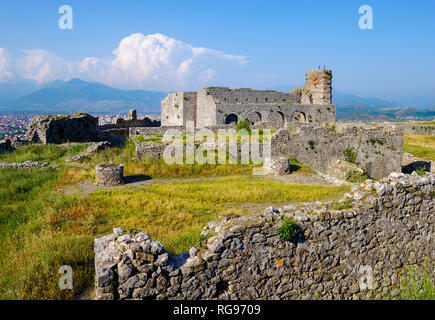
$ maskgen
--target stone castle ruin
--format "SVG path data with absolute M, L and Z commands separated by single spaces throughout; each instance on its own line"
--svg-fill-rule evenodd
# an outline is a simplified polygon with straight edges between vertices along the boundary
M 335 106 L 331 104 L 331 90 L 332 74 L 330 70 L 311 70 L 306 73 L 306 82 L 305 86 L 286 93 L 269 90 L 254 90 L 247 88 L 232 89 L 225 87 L 204 87 L 195 92 L 178 92 L 169 94 L 162 102 L 161 115 L 162 127 L 185 126 L 187 121 L 193 121 L 196 128 L 208 127 L 231 124 L 240 121 L 247 121 L 252 125 L 280 127 L 289 122 L 316 123 L 335 123 Z
M 204 87 L 195 92 L 178 92 L 169 94 L 161 103 L 161 122 L 146 118 L 138 119 L 135 110 L 131 110 L 127 119 L 119 118 L 111 124 L 98 125 L 98 118 L 84 113 L 78 113 L 68 116 L 40 116 L 33 119 L 27 132 L 25 141 L 6 141 L 0 144 L 0 152 L 10 152 L 15 148 L 30 142 L 43 144 L 74 142 L 91 142 L 99 144 L 89 148 L 91 152 L 107 146 L 120 146 L 128 139 L 132 139 L 136 146 L 136 158 L 161 158 L 168 143 L 162 142 L 160 138 L 169 129 L 185 130 L 187 122 L 193 122 L 196 129 L 206 128 L 215 132 L 223 128 L 233 128 L 235 123 L 247 120 L 252 128 L 274 128 L 271 140 L 272 159 L 270 168 L 274 174 L 283 174 L 288 171 L 285 166 L 289 158 L 294 158 L 301 163 L 306 164 L 316 171 L 343 180 L 339 168 L 345 163 L 351 162 L 353 166 L 357 166 L 371 177 L 382 178 L 393 172 L 402 172 L 402 149 L 403 129 L 410 131 L 408 127 L 386 124 L 348 124 L 336 123 L 336 107 L 331 104 L 332 78 L 332 70 L 311 70 L 306 72 L 306 81 L 304 87 L 297 88 L 287 93 L 268 90 L 234 89 L 223 87 Z M 200 146 L 200 142 L 194 145 L 196 149 Z

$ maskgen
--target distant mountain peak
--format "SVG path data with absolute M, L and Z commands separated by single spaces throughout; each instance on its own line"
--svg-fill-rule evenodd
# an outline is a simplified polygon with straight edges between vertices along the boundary
M 88 83 L 78 78 L 73 78 L 71 79 L 70 80 L 65 82 L 65 83 L 72 84 L 81 84 Z

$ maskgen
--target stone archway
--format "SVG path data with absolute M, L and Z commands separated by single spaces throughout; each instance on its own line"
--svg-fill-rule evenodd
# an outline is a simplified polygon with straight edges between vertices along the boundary
M 292 115 L 291 122 L 307 122 L 305 113 L 298 111 L 297 111 Z
M 236 114 L 230 113 L 232 114 L 228 114 L 225 118 L 225 124 L 233 124 L 233 123 L 237 124 L 238 120 L 238 116 Z
M 282 112 L 278 111 L 273 111 L 269 116 L 268 121 L 280 127 L 283 126 L 284 122 L 284 115 Z
M 246 121 L 247 121 L 251 124 L 249 125 L 254 125 L 262 121 L 260 112 L 254 111 L 252 111 L 248 113 L 246 117 Z

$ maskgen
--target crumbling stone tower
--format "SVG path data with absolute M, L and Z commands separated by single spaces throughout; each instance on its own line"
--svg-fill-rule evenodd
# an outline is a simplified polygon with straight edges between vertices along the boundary
M 312 103 L 318 105 L 327 105 L 331 104 L 332 96 L 332 88 L 331 84 L 332 82 L 332 74 L 331 70 L 311 70 L 306 72 L 306 82 L 304 90 L 306 94 L 310 97 Z

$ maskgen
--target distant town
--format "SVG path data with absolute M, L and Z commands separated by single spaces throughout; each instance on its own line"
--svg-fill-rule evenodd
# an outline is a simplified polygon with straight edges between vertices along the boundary
M 42 114 L 28 113 L 21 113 L 17 114 L 9 113 L 0 113 L 0 141 L 9 138 L 16 137 L 23 138 L 27 130 L 27 128 L 32 118 Z M 100 125 L 112 123 L 118 118 L 126 118 L 128 113 L 119 113 L 117 114 L 93 114 L 91 115 L 99 117 L 99 123 Z M 138 114 L 138 118 L 148 117 L 153 120 L 160 120 L 160 117 L 155 115 L 142 114 Z

